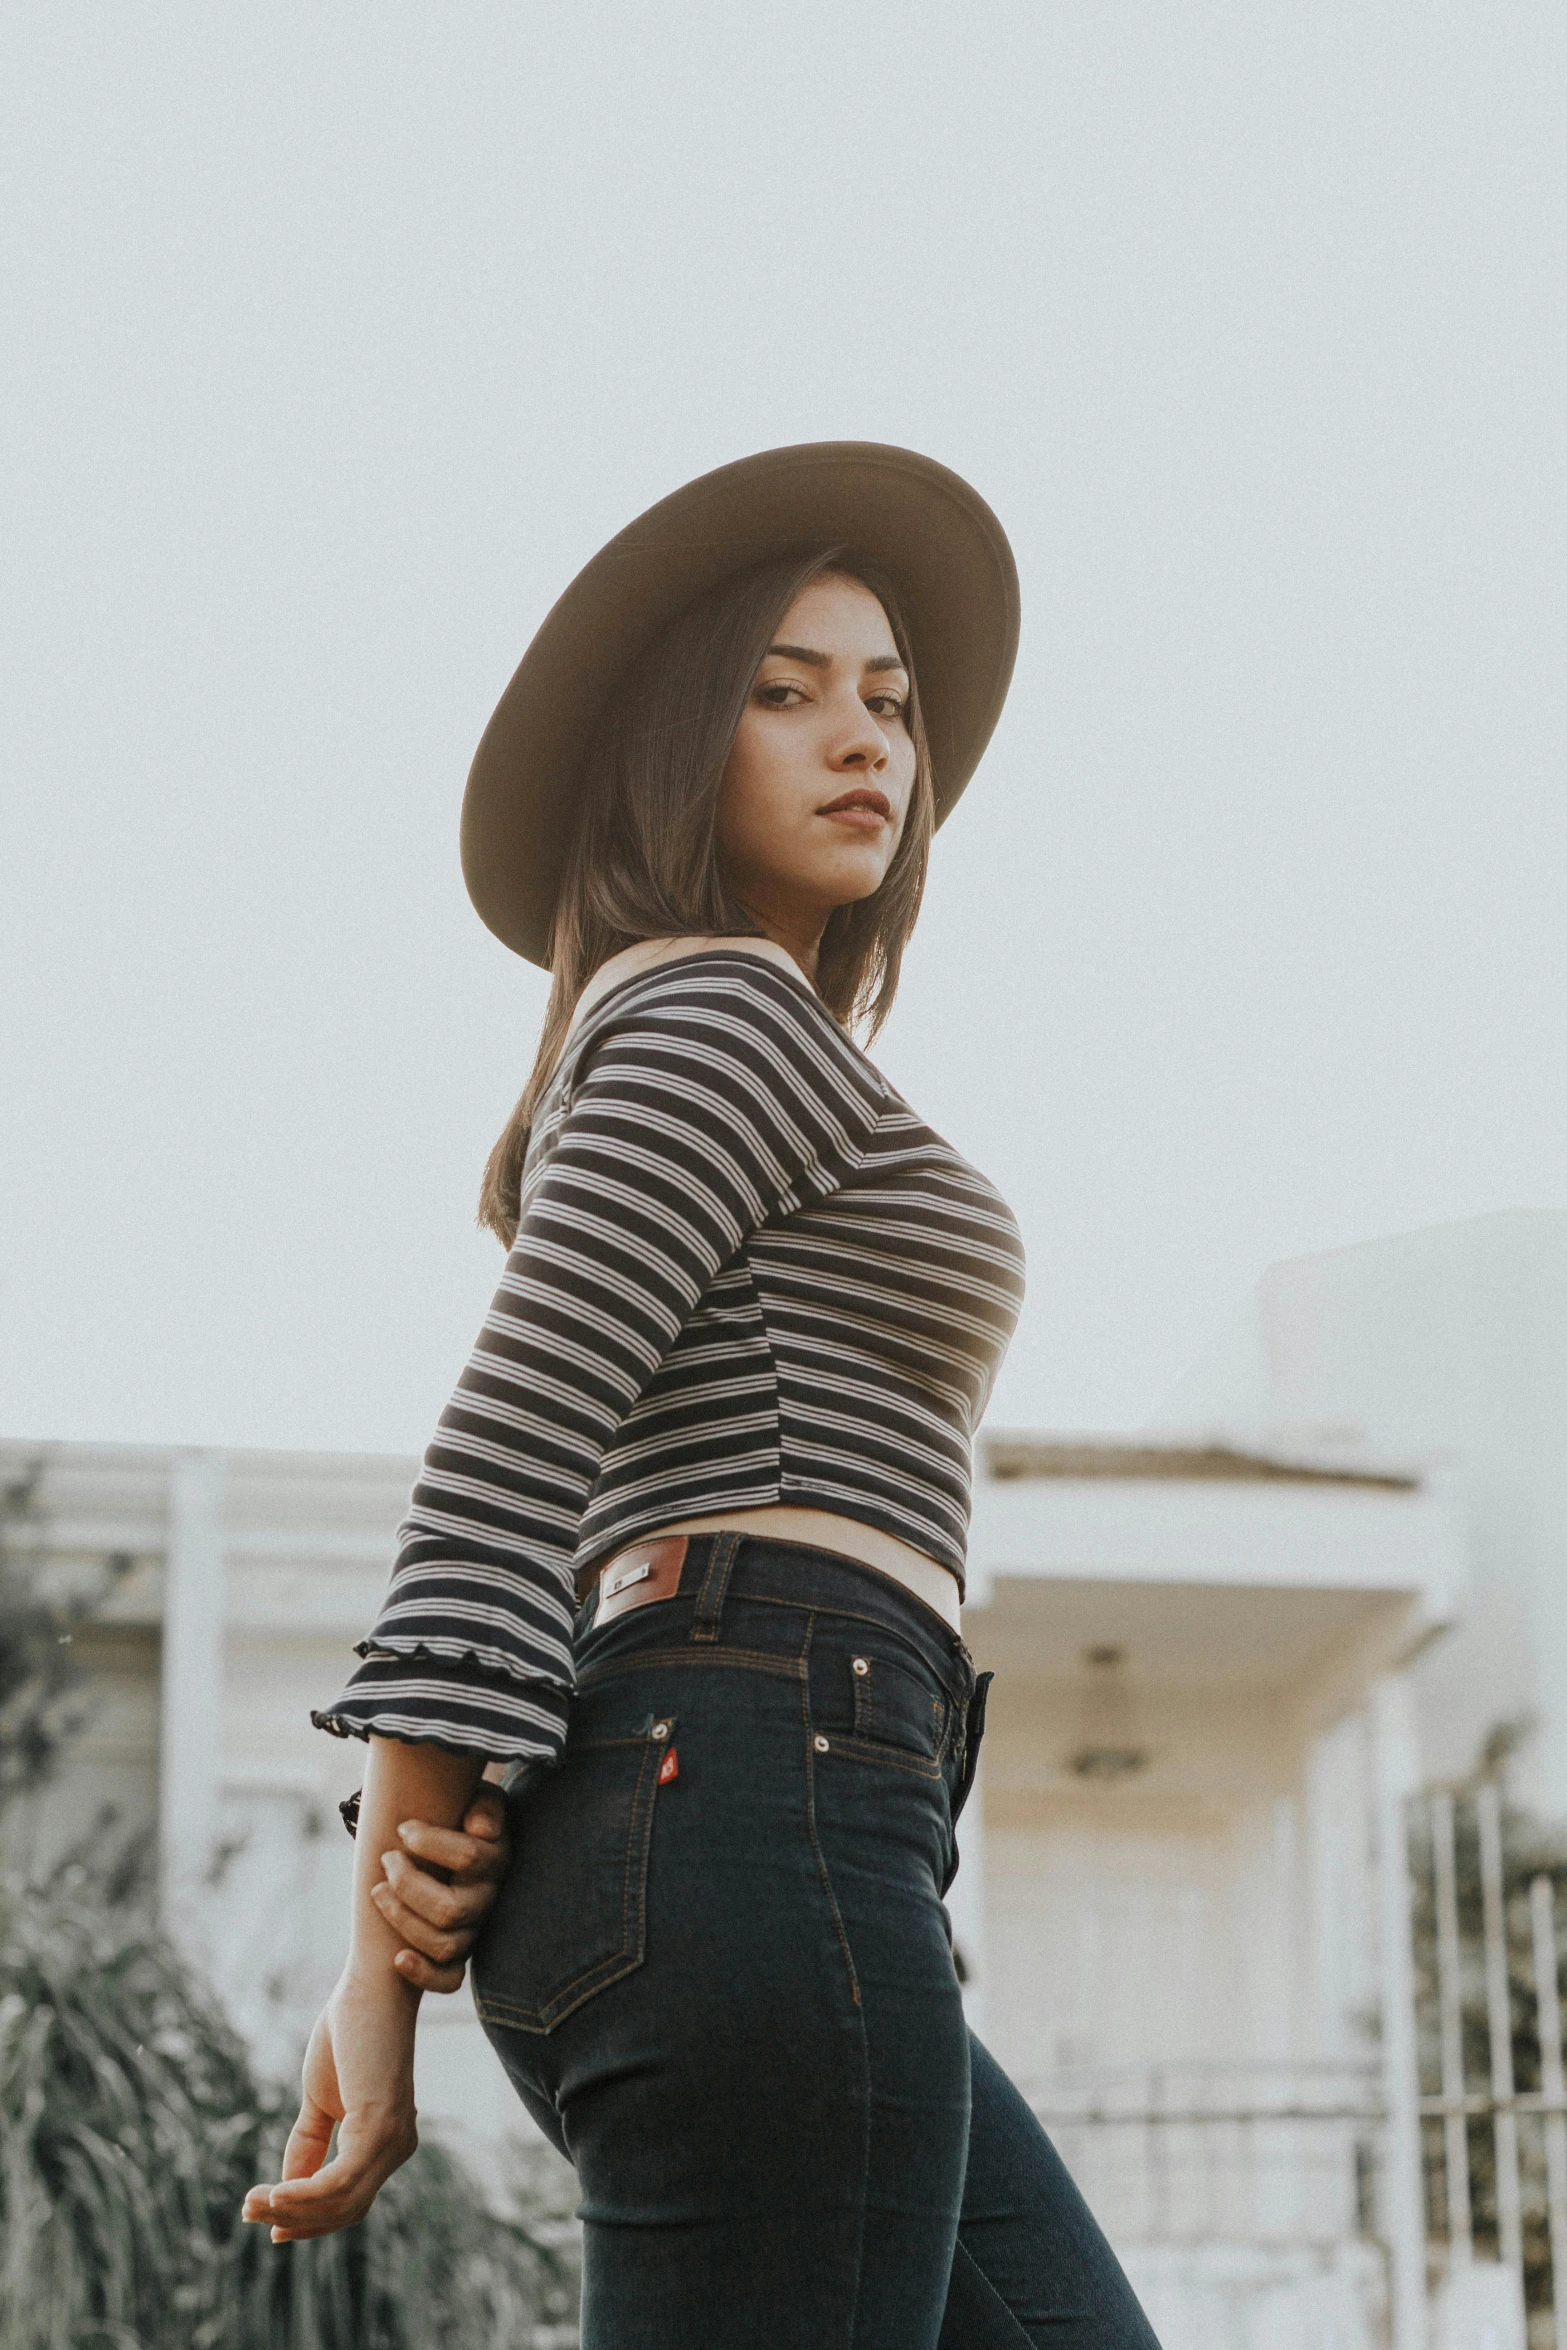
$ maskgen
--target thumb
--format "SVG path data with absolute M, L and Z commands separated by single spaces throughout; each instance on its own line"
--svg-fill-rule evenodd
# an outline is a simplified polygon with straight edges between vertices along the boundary
M 287 2142 L 281 2166 L 282 2182 L 313 2175 L 326 2160 L 336 2117 L 323 2106 L 307 2090 Z
M 463 1832 L 471 1837 L 487 1841 L 497 1841 L 503 1836 L 505 1825 L 505 1799 L 497 1788 L 481 1787 L 471 1803 L 463 1821 Z

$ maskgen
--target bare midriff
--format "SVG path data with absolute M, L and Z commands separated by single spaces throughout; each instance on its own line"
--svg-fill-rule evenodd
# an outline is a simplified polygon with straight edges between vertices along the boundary
M 711 1516 L 681 1518 L 657 1529 L 657 1535 L 638 1538 L 644 1541 L 671 1534 L 734 1531 L 812 1546 L 838 1553 L 891 1578 L 939 1616 L 954 1633 L 960 1629 L 959 1583 L 949 1570 L 925 1554 L 881 1530 L 828 1511 L 779 1504 Z

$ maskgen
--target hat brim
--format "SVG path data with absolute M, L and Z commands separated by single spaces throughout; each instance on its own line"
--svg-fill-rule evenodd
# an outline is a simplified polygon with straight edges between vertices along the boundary
M 938 824 L 949 814 L 979 762 L 1006 699 L 1019 637 L 1017 570 L 1004 532 L 986 502 L 956 474 L 918 453 L 875 443 L 834 442 L 770 450 L 712 471 L 664 498 L 609 542 L 572 581 L 538 631 L 485 729 L 468 778 L 461 819 L 462 870 L 474 905 L 491 931 L 526 959 L 547 967 L 549 930 L 570 842 L 585 751 L 609 685 L 681 609 L 727 578 L 788 553 L 842 544 L 880 568 L 896 588 L 909 634 L 932 763 Z

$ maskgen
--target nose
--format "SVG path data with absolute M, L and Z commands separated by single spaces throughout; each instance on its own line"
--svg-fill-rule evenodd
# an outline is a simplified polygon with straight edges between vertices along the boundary
M 829 764 L 833 770 L 873 774 L 888 766 L 889 747 L 885 736 L 871 713 L 855 694 L 852 707 L 829 753 Z

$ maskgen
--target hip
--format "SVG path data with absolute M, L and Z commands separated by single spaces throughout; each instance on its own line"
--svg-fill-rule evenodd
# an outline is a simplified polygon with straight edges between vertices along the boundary
M 720 1666 L 790 1680 L 803 1691 L 804 1716 L 818 1735 L 838 1733 L 896 1747 L 935 1770 L 962 1752 L 978 1676 L 956 1627 L 888 1574 L 832 1547 L 730 1528 L 646 1547 L 676 1553 L 677 1569 L 657 1587 L 661 1596 L 632 1605 L 641 1592 L 617 1591 L 609 1574 L 589 1592 L 574 1623 L 573 1652 L 579 1698 L 619 1676 Z
M 843 1935 L 841 1886 L 852 1881 L 869 1905 L 862 1932 L 876 1941 L 896 1916 L 931 1942 L 933 1968 L 950 1972 L 939 1905 L 957 1867 L 955 1828 L 974 1780 L 987 1683 L 957 1636 L 883 1576 L 832 1553 L 730 1533 L 691 1538 L 676 1593 L 596 1627 L 596 1593 L 579 1614 L 574 1642 L 579 1686 L 560 1768 L 519 1773 L 511 1791 L 516 1861 L 475 1959 L 475 1996 L 487 2024 L 548 2036 L 571 2017 L 602 2030 L 630 1993 L 706 2007 L 733 1982 L 747 1932 L 772 1951 L 836 1945 Z

